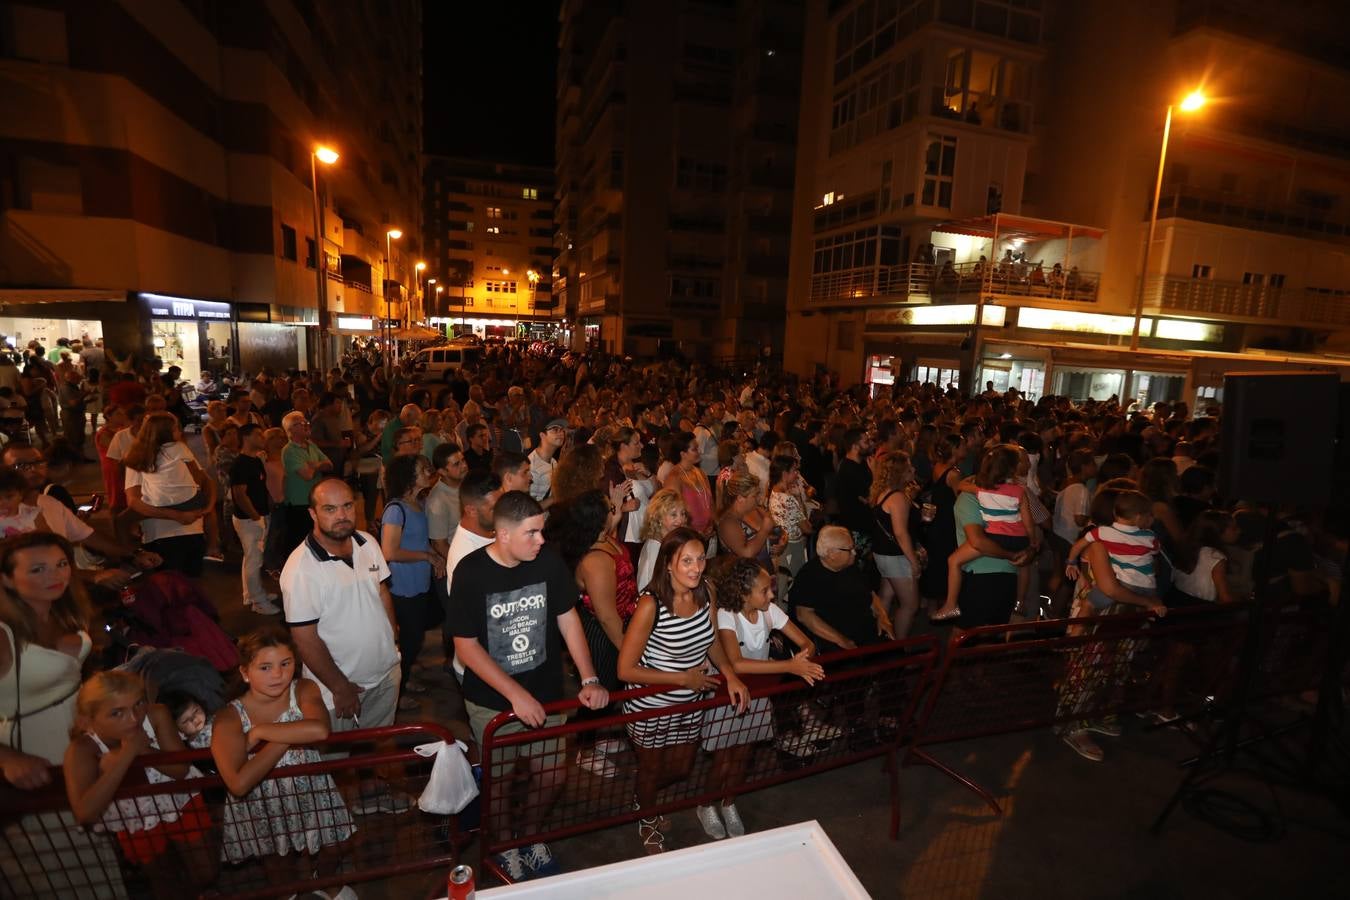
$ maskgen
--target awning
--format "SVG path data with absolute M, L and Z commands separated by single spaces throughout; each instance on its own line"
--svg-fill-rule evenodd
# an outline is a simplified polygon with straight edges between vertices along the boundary
M 392 332 L 392 337 L 397 340 L 435 340 L 442 339 L 446 336 L 440 331 L 422 326 L 414 326 L 398 329 Z
M 1034 241 L 1066 237 L 1072 235 L 1099 240 L 1106 235 L 1105 229 L 1088 226 L 1001 213 L 946 222 L 934 227 L 932 231 L 987 238 L 997 237 L 1012 240 L 1018 239 Z
M 36 304 L 90 302 L 125 302 L 127 298 L 126 291 L 94 289 L 61 289 L 26 288 L 22 289 L 0 289 L 0 304 Z

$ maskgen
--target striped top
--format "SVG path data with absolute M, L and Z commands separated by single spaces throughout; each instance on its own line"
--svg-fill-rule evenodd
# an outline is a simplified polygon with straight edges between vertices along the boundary
M 980 488 L 976 495 L 985 529 L 989 533 L 1023 537 L 1028 537 L 1019 515 L 1025 488 L 1014 482 L 1006 482 L 991 489 Z
M 715 636 L 710 603 L 688 618 L 681 618 L 670 612 L 658 600 L 656 621 L 648 638 L 639 662 L 641 667 L 667 672 L 681 672 L 704 664 Z M 700 694 L 685 688 L 672 688 L 657 695 L 626 701 L 625 709 L 650 709 L 698 699 Z
M 1154 561 L 1161 548 L 1160 540 L 1153 531 L 1120 523 L 1109 526 L 1098 526 L 1091 529 L 1085 535 L 1085 540 L 1101 542 L 1106 549 L 1113 572 L 1117 580 L 1126 587 L 1156 593 L 1157 589 Z

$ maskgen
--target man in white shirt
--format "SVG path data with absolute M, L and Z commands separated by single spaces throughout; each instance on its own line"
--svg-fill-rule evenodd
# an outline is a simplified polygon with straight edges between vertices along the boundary
M 494 534 L 492 525 L 493 509 L 501 492 L 500 478 L 488 472 L 469 473 L 460 484 L 460 519 L 449 545 L 447 557 L 445 590 L 447 599 L 445 610 L 447 623 L 450 618 L 448 598 L 453 582 L 454 571 L 460 560 L 470 553 L 493 542 Z M 453 658 L 451 670 L 462 683 L 464 669 L 458 658 Z M 453 652 L 453 636 L 449 634 L 449 627 L 443 624 L 443 638 L 451 641 L 451 650 L 446 656 L 451 659 Z
M 540 433 L 539 444 L 529 453 L 530 479 L 529 494 L 546 509 L 552 504 L 551 481 L 557 464 L 556 457 L 565 443 L 567 424 L 566 420 L 560 418 L 549 421 Z
M 705 408 L 699 421 L 693 430 L 693 434 L 700 452 L 700 468 L 710 480 L 715 479 L 719 469 L 718 451 L 719 447 L 720 416 L 718 412 L 720 404 L 714 403 Z
M 315 527 L 289 555 L 280 578 L 285 617 L 304 665 L 304 675 L 318 682 L 334 731 L 387 726 L 394 722 L 398 699 L 399 659 L 394 637 L 394 605 L 386 583 L 391 575 L 377 541 L 370 535 L 355 529 L 354 494 L 346 482 L 330 477 L 319 482 L 311 491 L 310 513 Z

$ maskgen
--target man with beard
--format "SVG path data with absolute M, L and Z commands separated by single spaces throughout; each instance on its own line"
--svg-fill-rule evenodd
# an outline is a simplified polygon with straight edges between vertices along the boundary
M 355 498 L 352 489 L 342 480 L 328 476 L 311 489 L 309 507 L 314 528 L 289 556 L 280 578 L 285 617 L 304 665 L 305 676 L 318 682 L 334 731 L 387 726 L 393 723 L 398 702 L 399 660 L 395 642 L 393 601 L 387 583 L 391 574 L 376 538 L 355 528 Z

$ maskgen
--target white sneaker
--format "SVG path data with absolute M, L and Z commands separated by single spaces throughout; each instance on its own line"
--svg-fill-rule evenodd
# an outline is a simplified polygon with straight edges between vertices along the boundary
M 727 837 L 727 831 L 718 815 L 716 808 L 712 805 L 707 806 L 697 806 L 696 815 L 705 833 L 715 840 L 719 840 Z
M 607 779 L 614 778 L 617 774 L 618 768 L 605 755 L 596 750 L 580 750 L 576 757 L 576 763 L 578 767 L 594 775 Z
M 621 739 L 606 739 L 595 742 L 595 751 L 600 754 L 605 755 L 621 753 L 626 749 L 627 743 Z
M 267 599 L 251 604 L 251 608 L 254 613 L 268 616 L 281 614 L 283 610 Z
M 725 823 L 727 834 L 733 837 L 739 837 L 746 834 L 746 829 L 737 809 L 734 804 L 730 804 L 721 806 L 721 816 Z

